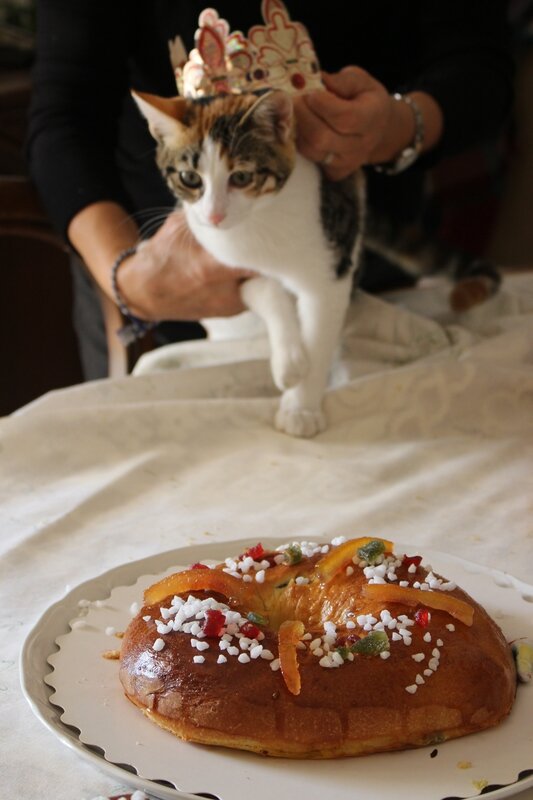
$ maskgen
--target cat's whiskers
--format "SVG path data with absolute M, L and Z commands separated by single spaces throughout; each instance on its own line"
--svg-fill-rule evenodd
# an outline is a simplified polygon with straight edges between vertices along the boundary
M 169 214 L 175 211 L 175 205 L 170 205 L 155 206 L 143 209 L 131 213 L 130 217 L 135 220 L 140 218 L 149 216 L 151 214 L 158 212 L 165 213 Z
M 139 227 L 139 230 L 141 239 L 151 238 L 151 237 L 161 226 L 165 222 L 168 217 L 168 213 L 154 218 L 148 221 Z
M 168 240 L 168 256 L 170 257 L 170 251 L 176 248 L 183 252 L 189 258 L 194 259 L 195 255 L 195 251 L 194 247 L 196 241 L 190 229 L 184 216 L 176 214 L 174 222 L 174 229 L 171 236 Z
M 170 209 L 162 207 L 160 214 L 154 216 L 145 223 L 140 226 L 140 231 L 143 238 L 147 238 L 157 231 L 167 220 L 176 213 L 175 207 Z
M 139 229 L 139 242 L 146 238 L 150 238 L 165 221 L 169 215 L 175 211 L 175 206 L 161 206 L 141 210 L 128 215 L 127 220 L 131 220 L 137 224 Z M 146 221 L 142 221 L 144 217 Z

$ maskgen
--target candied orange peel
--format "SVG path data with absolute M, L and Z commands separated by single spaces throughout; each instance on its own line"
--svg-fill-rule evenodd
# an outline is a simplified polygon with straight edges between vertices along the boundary
M 322 580 L 326 581 L 333 577 L 339 570 L 351 563 L 353 559 L 361 548 L 373 541 L 382 541 L 386 552 L 391 552 L 393 548 L 393 542 L 376 537 L 359 537 L 361 538 L 351 539 L 336 547 L 331 549 L 325 556 L 320 559 L 316 565 L 316 571 L 318 575 Z
M 144 602 L 148 605 L 153 605 L 159 603 L 169 596 L 194 591 L 212 591 L 230 598 L 235 598 L 240 601 L 245 601 L 249 600 L 251 592 L 247 584 L 243 584 L 242 581 L 218 569 L 192 569 L 174 573 L 151 586 L 144 592 Z
M 301 690 L 301 679 L 297 657 L 297 645 L 306 631 L 304 625 L 301 621 L 291 620 L 287 620 L 281 623 L 278 633 L 278 641 L 280 666 L 283 677 L 288 690 L 294 695 L 298 695 Z
M 391 584 L 366 584 L 362 586 L 362 594 L 367 598 L 378 602 L 389 603 L 397 603 L 413 607 L 419 605 L 446 612 L 456 619 L 468 626 L 473 624 L 474 609 L 470 604 L 458 598 L 440 591 L 431 591 L 398 586 Z

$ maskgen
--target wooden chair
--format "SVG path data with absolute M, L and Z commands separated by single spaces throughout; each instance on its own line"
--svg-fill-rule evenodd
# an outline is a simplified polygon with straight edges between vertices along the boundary
M 81 382 L 83 378 L 76 337 L 72 322 L 72 286 L 68 249 L 52 229 L 33 186 L 27 177 L 23 148 L 26 132 L 27 112 L 31 89 L 31 76 L 28 68 L 0 70 L 0 416 L 7 414 L 48 391 Z M 153 346 L 150 337 L 125 350 L 114 333 L 123 323 L 120 313 L 114 304 L 102 295 L 100 299 L 106 327 L 110 376 L 117 377 L 130 372 L 138 357 Z
M 82 382 L 83 378 L 76 336 L 72 321 L 72 285 L 68 249 L 52 228 L 41 205 L 37 193 L 28 178 L 19 176 L 0 176 L 0 375 L 0 416 L 11 412 L 48 391 Z M 153 347 L 151 336 L 125 349 L 116 335 L 116 330 L 125 323 L 116 305 L 101 293 L 100 297 L 106 330 L 110 377 L 120 377 L 130 373 L 139 356 Z
M 68 253 L 64 244 L 51 228 L 34 189 L 27 178 L 18 176 L 2 176 L 0 180 L 0 371 L 0 415 L 8 414 L 48 391 L 82 382 L 83 378 L 76 337 L 72 322 L 72 286 Z M 130 370 L 132 359 L 120 344 L 114 333 L 121 323 L 120 314 L 112 302 L 106 301 L 103 305 L 110 352 L 110 375 L 124 375 Z
M 0 414 L 7 414 L 50 390 L 81 382 L 83 378 L 71 316 L 72 300 L 70 272 L 67 252 L 58 237 L 53 233 L 29 181 L 25 177 L 9 176 L 0 178 L 0 363 L 1 367 Z

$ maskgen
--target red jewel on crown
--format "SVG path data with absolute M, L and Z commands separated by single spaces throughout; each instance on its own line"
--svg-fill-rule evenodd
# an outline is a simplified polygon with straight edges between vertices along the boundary
M 306 81 L 303 75 L 299 74 L 300 73 L 296 73 L 291 76 L 291 82 L 295 89 L 299 91 L 304 89 L 306 85 Z

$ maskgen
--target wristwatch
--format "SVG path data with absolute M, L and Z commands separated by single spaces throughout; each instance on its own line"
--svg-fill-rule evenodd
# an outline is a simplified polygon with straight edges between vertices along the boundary
M 387 163 L 375 165 L 376 171 L 390 175 L 395 175 L 401 173 L 413 164 L 419 156 L 422 150 L 425 132 L 423 114 L 417 102 L 411 96 L 398 93 L 394 93 L 392 96 L 395 101 L 406 103 L 411 109 L 414 115 L 415 127 L 415 131 L 413 141 L 405 148 L 400 153 L 395 160 Z

